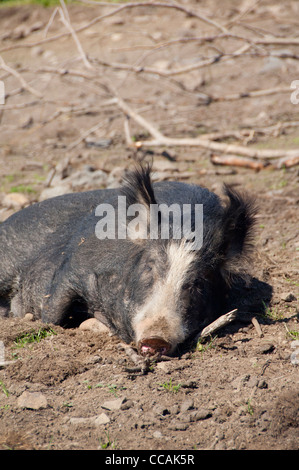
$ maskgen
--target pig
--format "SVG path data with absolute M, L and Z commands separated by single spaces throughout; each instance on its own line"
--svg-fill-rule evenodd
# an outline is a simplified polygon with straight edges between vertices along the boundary
M 150 166 L 139 166 L 129 173 L 119 188 L 95 190 L 64 195 L 33 204 L 12 215 L 0 225 L 0 315 L 21 317 L 30 312 L 44 322 L 63 326 L 78 325 L 84 318 L 95 317 L 127 343 L 134 343 L 142 356 L 172 355 L 182 343 L 191 338 L 223 312 L 225 297 L 238 277 L 246 277 L 250 255 L 254 252 L 253 233 L 256 209 L 252 200 L 228 186 L 224 186 L 225 199 L 198 185 L 174 181 L 152 183 Z M 162 237 L 163 221 L 160 208 L 173 206 L 181 212 L 176 220 L 182 226 L 184 209 L 189 208 L 189 230 L 180 237 L 176 235 L 174 211 L 168 213 L 168 236 Z M 196 224 L 196 208 L 201 209 L 202 223 Z M 135 207 L 144 209 L 137 220 L 133 216 Z M 155 214 L 156 230 L 151 232 L 149 224 Z M 194 240 L 201 230 L 200 242 L 195 245 Z M 109 211 L 116 216 L 114 220 L 108 218 Z M 108 230 L 110 223 L 114 237 Z M 127 209 L 127 218 L 122 217 Z

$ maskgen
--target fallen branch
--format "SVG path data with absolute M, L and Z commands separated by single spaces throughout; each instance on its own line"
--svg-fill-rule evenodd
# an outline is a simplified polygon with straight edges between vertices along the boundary
M 203 137 L 195 138 L 173 138 L 165 136 L 151 123 L 136 112 L 119 96 L 115 96 L 115 92 L 110 88 L 111 92 L 116 98 L 116 103 L 125 114 L 133 119 L 153 136 L 154 140 L 138 141 L 131 143 L 131 146 L 139 149 L 144 146 L 150 147 L 161 146 L 165 146 L 169 147 L 173 146 L 200 147 L 213 151 L 228 154 L 239 155 L 255 159 L 294 158 L 299 158 L 299 149 L 283 150 L 285 149 L 256 149 L 238 145 L 215 142 Z
M 212 154 L 210 158 L 210 160 L 214 165 L 235 166 L 252 169 L 256 171 L 260 171 L 268 165 L 266 163 L 259 161 L 243 157 L 239 157 L 234 155 L 227 155 L 221 156 L 213 154 Z
M 279 160 L 275 166 L 275 167 L 279 169 L 284 168 L 290 168 L 299 164 L 299 155 L 297 156 L 290 157 L 288 156 Z
M 93 68 L 88 59 L 87 58 L 86 53 L 85 53 L 76 33 L 70 22 L 69 16 L 68 13 L 64 0 L 60 0 L 61 6 L 63 7 L 58 9 L 60 15 L 60 19 L 61 21 L 66 27 L 70 32 L 73 38 L 84 64 L 88 69 L 92 69 Z
M 35 96 L 39 98 L 42 98 L 43 96 L 40 92 L 36 90 L 28 84 L 22 76 L 15 70 L 6 64 L 2 57 L 0 55 L 0 68 L 14 76 L 19 80 L 23 88 L 24 89 L 25 89 Z
M 226 326 L 236 319 L 238 309 L 235 309 L 221 316 L 209 325 L 202 330 L 197 336 L 195 341 L 206 338 L 213 334 L 220 329 Z
M 255 317 L 254 316 L 251 320 L 252 323 L 255 328 L 257 333 L 260 338 L 264 336 L 259 323 Z

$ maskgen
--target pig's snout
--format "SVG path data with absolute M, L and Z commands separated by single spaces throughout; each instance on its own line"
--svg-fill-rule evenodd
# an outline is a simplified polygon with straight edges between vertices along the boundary
M 171 349 L 171 345 L 166 341 L 162 338 L 158 337 L 149 337 L 151 338 L 146 338 L 139 341 L 138 345 L 138 349 L 139 353 L 140 354 L 144 356 L 153 356 L 157 354 L 162 355 L 166 355 L 170 353 Z

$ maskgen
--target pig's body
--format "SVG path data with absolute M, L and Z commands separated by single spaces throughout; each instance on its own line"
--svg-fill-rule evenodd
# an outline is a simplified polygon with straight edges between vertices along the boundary
M 142 354 L 169 353 L 204 324 L 210 321 L 217 310 L 216 305 L 231 274 L 239 271 L 252 221 L 249 204 L 233 192 L 228 192 L 230 203 L 224 207 L 216 195 L 198 186 L 175 182 L 158 183 L 152 186 L 148 170 L 141 169 L 132 174 L 124 187 L 118 189 L 98 190 L 62 196 L 35 204 L 15 214 L 0 225 L 0 315 L 7 316 L 11 310 L 14 316 L 22 316 L 29 311 L 45 322 L 65 325 L 69 316 L 95 316 L 127 342 L 136 341 Z M 199 250 L 188 250 L 183 240 L 169 240 L 99 239 L 95 233 L 96 225 L 99 220 L 95 215 L 95 208 L 101 204 L 110 204 L 117 210 L 118 195 L 125 195 L 128 204 L 141 203 L 148 207 L 155 204 L 203 204 L 203 247 Z

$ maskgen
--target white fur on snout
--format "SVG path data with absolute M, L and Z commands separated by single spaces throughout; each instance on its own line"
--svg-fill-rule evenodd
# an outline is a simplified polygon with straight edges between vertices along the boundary
M 141 340 L 153 337 L 159 337 L 171 344 L 173 350 L 177 344 L 185 340 L 187 333 L 184 326 L 180 299 L 182 287 L 187 277 L 191 265 L 195 258 L 196 253 L 188 250 L 183 239 L 180 243 L 171 242 L 167 247 L 168 268 L 164 278 L 155 282 L 151 293 L 145 300 L 143 307 L 139 310 L 134 318 L 133 323 L 137 343 Z

